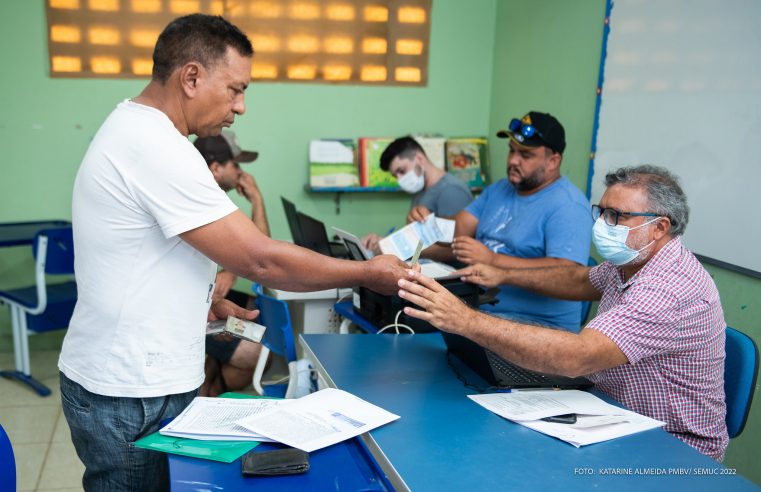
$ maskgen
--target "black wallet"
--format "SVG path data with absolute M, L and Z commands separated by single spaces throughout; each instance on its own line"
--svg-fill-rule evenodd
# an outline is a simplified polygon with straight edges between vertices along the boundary
M 242 471 L 243 475 L 277 475 L 296 474 L 303 473 L 309 470 L 309 453 L 295 448 L 288 448 L 269 451 L 264 451 L 260 452 L 252 451 L 246 454 L 242 459 Z

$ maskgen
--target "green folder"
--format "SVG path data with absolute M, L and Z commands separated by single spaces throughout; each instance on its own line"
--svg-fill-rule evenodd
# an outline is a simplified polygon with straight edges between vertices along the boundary
M 135 442 L 136 447 L 169 453 L 229 463 L 235 460 L 260 444 L 258 441 L 216 441 L 188 439 L 161 435 L 158 431 Z M 219 397 L 232 398 L 259 398 L 255 396 L 237 393 L 224 393 Z

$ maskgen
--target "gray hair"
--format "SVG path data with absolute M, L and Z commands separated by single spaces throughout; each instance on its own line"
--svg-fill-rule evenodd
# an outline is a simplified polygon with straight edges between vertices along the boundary
M 608 188 L 615 185 L 622 185 L 641 188 L 646 192 L 648 203 L 650 208 L 649 212 L 655 213 L 669 218 L 671 223 L 669 233 L 673 236 L 683 235 L 689 220 L 689 207 L 687 203 L 687 198 L 680 185 L 677 177 L 664 168 L 652 165 L 642 165 L 633 167 L 624 167 L 605 175 L 605 184 Z

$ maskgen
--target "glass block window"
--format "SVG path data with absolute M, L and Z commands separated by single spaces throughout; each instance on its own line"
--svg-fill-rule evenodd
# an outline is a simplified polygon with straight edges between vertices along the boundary
M 136 78 L 151 77 L 153 47 L 159 34 L 170 21 L 179 16 L 198 12 L 223 16 L 248 34 L 255 51 L 251 74 L 253 80 L 358 84 L 403 85 L 419 86 L 427 84 L 427 75 L 431 6 L 431 0 L 62 0 L 46 0 L 51 77 L 86 78 Z

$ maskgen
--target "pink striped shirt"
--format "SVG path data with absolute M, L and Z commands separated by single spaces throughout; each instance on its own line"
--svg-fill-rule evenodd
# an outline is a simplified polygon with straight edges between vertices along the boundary
M 691 252 L 686 249 L 678 236 L 669 242 L 628 281 L 624 281 L 621 272 L 608 261 L 590 270 L 590 282 L 603 294 L 597 316 L 588 323 L 586 329 L 594 329 L 611 339 L 628 358 L 627 364 L 592 374 L 590 378 L 598 388 L 632 410 L 667 423 L 664 429 L 705 454 L 721 462 L 728 443 L 725 415 L 726 411 L 723 384 L 725 345 L 725 322 L 718 292 L 712 279 Z

